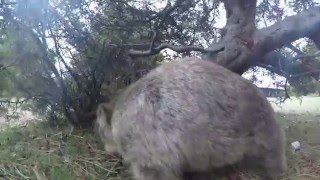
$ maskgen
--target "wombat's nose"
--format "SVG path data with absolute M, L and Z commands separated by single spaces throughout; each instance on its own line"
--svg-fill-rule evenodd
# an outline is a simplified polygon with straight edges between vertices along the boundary
M 117 152 L 111 152 L 113 153 L 108 153 L 108 159 L 122 159 L 122 156 Z

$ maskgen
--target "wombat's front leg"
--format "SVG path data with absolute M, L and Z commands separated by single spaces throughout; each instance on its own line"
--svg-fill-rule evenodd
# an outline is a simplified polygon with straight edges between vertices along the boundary
M 158 166 L 160 167 L 153 166 L 155 167 L 149 166 L 144 166 L 136 164 L 132 164 L 131 166 L 133 174 L 135 180 L 182 180 L 182 177 L 178 170 L 177 172 L 176 170 Z

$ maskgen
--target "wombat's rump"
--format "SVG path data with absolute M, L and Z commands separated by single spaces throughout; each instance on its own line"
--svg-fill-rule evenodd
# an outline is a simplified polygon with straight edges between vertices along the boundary
M 117 149 L 126 162 L 130 162 L 136 180 L 165 180 L 182 179 L 186 174 L 195 172 L 200 174 L 210 172 L 215 169 L 234 164 L 246 159 L 251 162 L 270 178 L 276 178 L 286 170 L 286 161 L 284 153 L 283 133 L 275 121 L 273 110 L 263 93 L 254 85 L 240 76 L 214 63 L 194 58 L 187 58 L 180 61 L 166 63 L 156 68 L 126 89 L 116 102 L 111 121 L 106 118 L 107 125 L 103 126 L 103 132 L 113 134 L 101 137 L 115 142 Z

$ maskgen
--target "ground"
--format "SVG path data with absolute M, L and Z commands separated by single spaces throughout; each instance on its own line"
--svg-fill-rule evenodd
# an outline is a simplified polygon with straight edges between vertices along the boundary
M 69 129 L 62 129 L 59 131 L 52 131 L 44 121 L 30 121 L 29 123 L 14 127 L 1 128 L 0 133 L 0 180 L 5 179 L 11 179 L 64 180 L 108 179 L 116 180 L 124 177 L 129 180 L 127 168 L 122 165 L 119 159 L 105 153 L 102 146 L 95 135 L 91 132 L 78 130 L 70 134 Z M 277 113 L 277 119 L 280 125 L 285 129 L 287 145 L 287 153 L 289 168 L 288 174 L 282 180 L 313 180 L 320 179 L 320 97 L 304 97 L 301 105 L 299 100 L 295 99 L 288 101 L 280 107 L 273 105 Z M 300 141 L 302 145 L 302 150 L 295 153 L 291 151 L 290 143 L 294 141 Z M 239 173 L 238 177 L 242 179 L 256 179 L 244 173 Z

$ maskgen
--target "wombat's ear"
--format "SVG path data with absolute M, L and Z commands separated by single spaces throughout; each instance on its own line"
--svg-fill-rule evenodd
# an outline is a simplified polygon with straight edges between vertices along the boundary
M 107 125 L 111 125 L 111 120 L 112 114 L 114 109 L 112 104 L 108 103 L 101 103 L 103 104 L 99 104 L 97 110 L 97 118 L 101 118 L 104 119 L 107 124 Z

